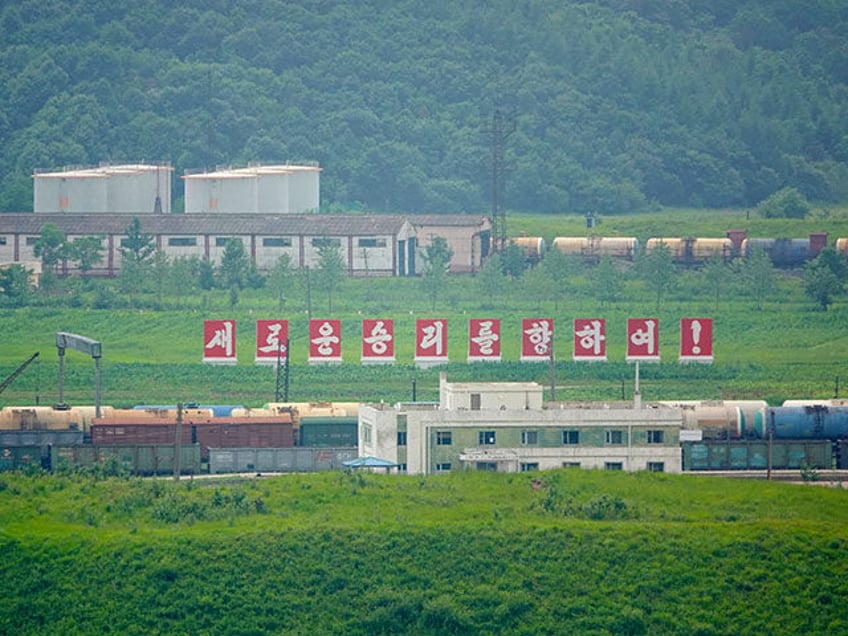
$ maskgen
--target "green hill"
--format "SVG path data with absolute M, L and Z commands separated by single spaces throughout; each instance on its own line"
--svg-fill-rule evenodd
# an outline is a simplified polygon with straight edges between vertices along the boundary
M 0 571 L 6 584 L 0 607 L 0 632 L 19 634 L 283 634 L 730 634 L 837 634 L 848 628 L 843 554 L 848 544 L 846 491 L 831 488 L 700 477 L 565 470 L 533 474 L 460 473 L 430 478 L 351 473 L 334 473 L 224 481 L 94 480 L 90 477 L 3 475 L 0 479 Z
M 33 170 L 102 162 L 171 161 L 177 172 L 255 161 L 318 160 L 324 169 L 321 194 L 326 208 L 429 212 L 488 211 L 495 113 L 505 117 L 505 206 L 513 211 L 622 213 L 651 206 L 751 206 L 782 187 L 795 186 L 811 201 L 848 200 L 848 107 L 844 53 L 848 37 L 848 7 L 835 1 L 701 2 L 694 0 L 623 0 L 454 3 L 429 0 L 292 3 L 247 1 L 94 3 L 77 0 L 26 0 L 2 6 L 0 19 L 0 211 L 31 210 Z M 176 178 L 177 210 L 183 182 Z

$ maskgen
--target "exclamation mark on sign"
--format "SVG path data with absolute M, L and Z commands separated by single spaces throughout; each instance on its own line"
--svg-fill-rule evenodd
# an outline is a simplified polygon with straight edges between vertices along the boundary
M 701 349 L 699 345 L 701 331 L 702 327 L 701 323 L 697 320 L 693 320 L 691 323 L 692 339 L 693 344 L 692 351 L 693 354 L 697 355 L 701 353 Z

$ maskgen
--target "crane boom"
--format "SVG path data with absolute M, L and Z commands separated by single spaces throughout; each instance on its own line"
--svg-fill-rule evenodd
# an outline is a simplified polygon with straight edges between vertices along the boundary
M 24 362 L 11 374 L 0 384 L 0 394 L 18 377 L 35 358 L 39 356 L 39 352 L 36 352 L 31 356 Z

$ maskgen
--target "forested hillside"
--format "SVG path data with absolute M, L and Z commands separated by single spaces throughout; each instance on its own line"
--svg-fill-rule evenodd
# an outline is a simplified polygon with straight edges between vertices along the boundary
M 848 201 L 848 4 L 837 0 L 703 1 L 697 0 L 501 0 L 463 3 L 428 0 L 286 2 L 267 0 L 140 0 L 118 3 L 71 0 L 24 0 L 2 5 L 0 25 L 0 211 L 31 210 L 33 170 L 104 162 L 171 161 L 177 172 L 257 161 L 318 161 L 323 168 L 322 201 L 325 208 L 404 212 L 480 212 L 490 209 L 492 118 L 499 111 L 515 129 L 506 139 L 506 208 L 517 211 L 622 213 L 653 206 L 751 206 L 782 187 L 795 186 L 812 201 Z

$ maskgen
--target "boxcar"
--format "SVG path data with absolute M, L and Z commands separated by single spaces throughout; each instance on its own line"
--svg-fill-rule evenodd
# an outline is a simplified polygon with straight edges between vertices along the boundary
M 209 453 L 209 472 L 214 474 L 219 473 L 248 472 L 311 472 L 323 470 L 338 470 L 343 468 L 343 462 L 358 456 L 357 447 L 337 448 L 324 447 L 316 448 L 292 447 L 294 448 L 230 448 L 224 449 L 210 448 Z
M 683 464 L 683 471 L 736 470 L 764 470 L 769 468 L 769 442 L 762 440 L 735 441 L 691 442 L 682 442 Z M 771 468 L 775 470 L 809 468 L 832 469 L 832 443 L 827 441 L 793 440 L 776 440 L 771 443 Z
M 123 445 L 109 445 L 97 446 L 91 445 L 67 447 L 52 447 L 50 461 L 53 471 L 78 467 L 107 466 L 112 463 L 117 467 L 138 475 L 173 474 L 176 456 L 174 443 L 161 445 L 151 444 Z M 180 446 L 180 474 L 197 474 L 201 472 L 200 446 L 196 444 L 186 444 Z

